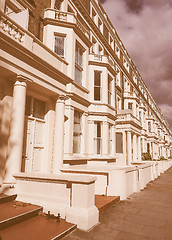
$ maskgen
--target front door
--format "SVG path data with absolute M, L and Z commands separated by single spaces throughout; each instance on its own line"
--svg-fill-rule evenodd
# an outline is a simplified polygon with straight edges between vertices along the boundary
M 43 163 L 44 152 L 45 132 L 45 119 L 44 121 L 45 113 L 45 102 L 39 100 L 35 98 L 29 97 L 27 97 L 26 108 L 25 127 L 24 138 L 23 155 L 23 159 L 22 170 L 25 172 L 40 172 L 42 171 Z

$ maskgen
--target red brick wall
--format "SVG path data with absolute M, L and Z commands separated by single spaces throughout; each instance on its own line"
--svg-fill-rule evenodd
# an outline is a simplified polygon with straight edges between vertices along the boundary
M 49 8 L 51 5 L 51 0 L 34 0 L 36 7 L 34 11 L 30 13 L 29 20 L 29 31 L 35 35 L 36 37 L 42 41 L 43 37 L 43 17 L 44 9 Z

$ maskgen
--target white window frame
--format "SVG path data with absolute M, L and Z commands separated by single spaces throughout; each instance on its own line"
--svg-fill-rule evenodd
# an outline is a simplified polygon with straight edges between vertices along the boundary
M 82 85 L 83 81 L 83 66 L 84 54 L 84 50 L 82 46 L 76 41 L 75 50 L 75 82 L 81 85 Z M 76 74 L 76 70 L 81 74 L 78 80 L 76 77 L 77 77 Z M 79 49 L 79 51 L 76 50 Z
M 102 71 L 96 70 L 94 70 L 94 93 L 95 93 L 95 89 L 97 89 L 98 88 L 100 92 L 100 99 L 99 100 L 95 100 L 95 94 L 94 95 L 94 101 L 99 102 L 101 102 L 101 95 L 102 81 Z M 95 74 L 97 71 L 100 75 L 100 85 L 98 86 L 99 85 L 95 85 Z
M 53 51 L 59 56 L 63 58 L 65 58 L 66 54 L 66 34 L 54 32 L 54 38 L 53 47 Z M 64 50 L 63 48 L 63 54 L 59 54 L 59 53 L 55 51 L 56 37 L 60 37 L 64 39 L 63 46 Z

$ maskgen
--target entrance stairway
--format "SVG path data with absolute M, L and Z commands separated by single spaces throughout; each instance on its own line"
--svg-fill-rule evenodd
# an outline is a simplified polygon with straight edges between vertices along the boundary
M 114 205 L 120 201 L 120 197 L 118 196 L 111 196 L 99 195 L 95 195 L 95 204 L 98 210 L 99 210 L 99 214 L 100 214 L 110 207 Z
M 2 194 L 0 196 L 0 240 L 55 240 L 60 239 L 70 232 L 76 228 L 76 225 L 69 223 L 62 219 L 58 219 L 50 215 L 45 215 L 42 211 L 42 207 L 35 205 L 15 201 L 17 195 L 13 195 L 9 196 Z M 119 197 L 115 197 L 99 195 L 95 195 L 95 204 L 98 209 L 100 214 L 108 208 L 119 202 L 120 198 Z
M 17 195 L 8 196 L 0 194 L 0 240 L 53 240 L 60 239 L 68 233 L 76 228 L 76 225 L 69 223 L 62 219 L 56 218 L 50 215 L 46 215 L 42 213 L 42 207 L 30 204 L 23 203 L 15 201 Z

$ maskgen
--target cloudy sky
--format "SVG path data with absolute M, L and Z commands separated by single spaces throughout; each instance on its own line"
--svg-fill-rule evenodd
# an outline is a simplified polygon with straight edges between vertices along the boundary
M 123 43 L 128 51 L 138 70 L 155 100 L 161 109 L 172 129 L 172 0 L 100 0 L 110 19 L 118 33 Z

